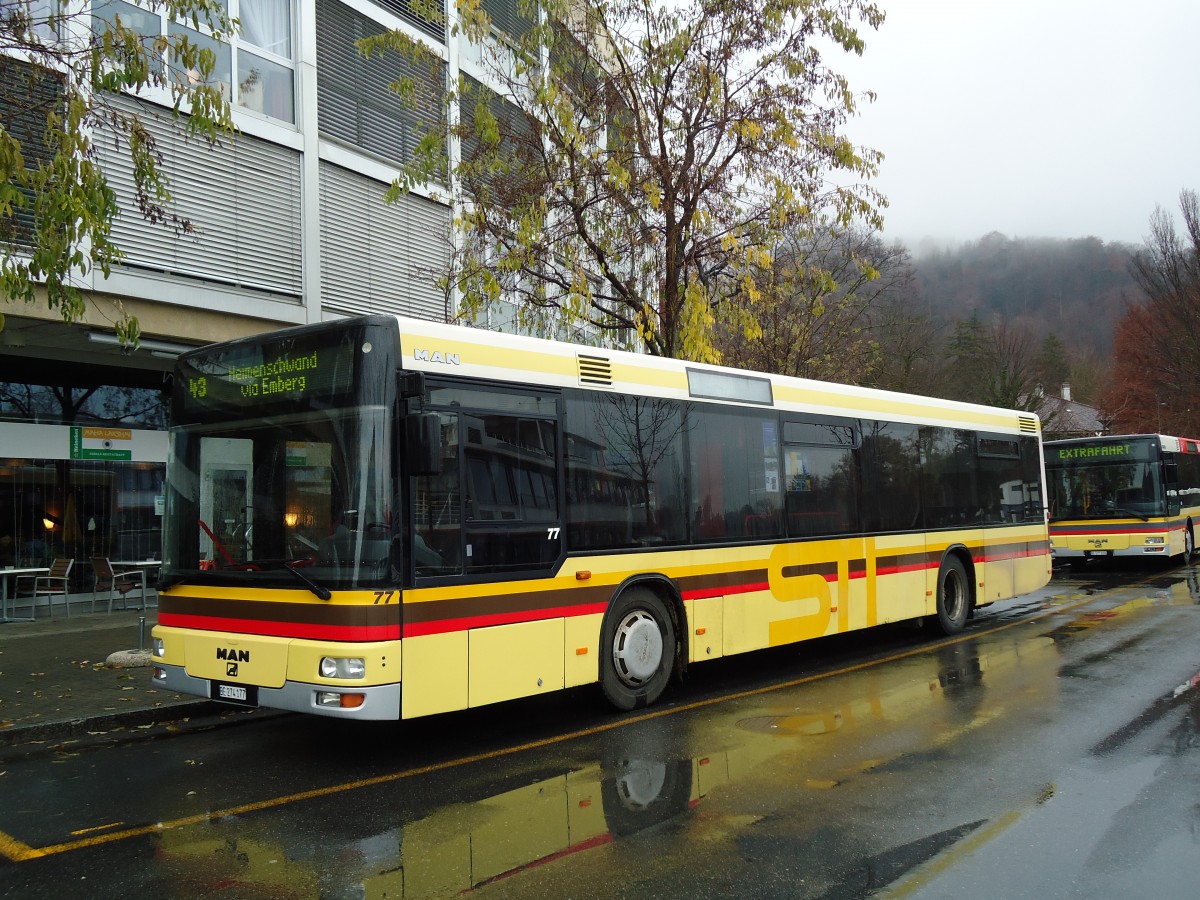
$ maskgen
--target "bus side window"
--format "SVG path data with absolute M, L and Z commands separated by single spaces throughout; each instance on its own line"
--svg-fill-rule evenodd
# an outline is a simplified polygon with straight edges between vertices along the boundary
M 475 416 L 464 413 L 467 510 L 465 529 L 467 570 L 475 572 L 513 572 L 550 567 L 557 561 L 562 545 L 560 539 L 556 434 L 553 421 L 499 413 Z
M 787 444 L 784 450 L 784 473 L 785 505 L 788 536 L 805 537 L 846 533 L 857 530 L 858 483 L 857 454 L 851 447 L 815 446 Z

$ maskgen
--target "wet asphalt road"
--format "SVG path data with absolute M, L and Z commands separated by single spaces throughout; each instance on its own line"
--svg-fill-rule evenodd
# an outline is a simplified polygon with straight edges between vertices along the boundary
M 7 762 L 0 786 L 0 895 L 27 898 L 223 895 L 234 897 L 651 897 L 1192 898 L 1200 879 L 1200 583 L 1194 568 L 1061 571 L 1045 591 L 982 610 L 960 638 L 940 642 L 909 625 L 699 666 L 654 709 L 640 715 L 615 715 L 593 690 L 408 723 L 358 725 L 288 716 L 216 731 Z

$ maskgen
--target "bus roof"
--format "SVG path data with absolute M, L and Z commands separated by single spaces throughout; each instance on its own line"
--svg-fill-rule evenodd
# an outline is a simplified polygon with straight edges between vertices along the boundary
M 397 316 L 404 369 L 435 374 L 450 374 L 502 382 L 533 382 L 558 388 L 577 387 L 675 399 L 697 399 L 779 409 L 957 427 L 969 427 L 1016 434 L 1039 434 L 1041 422 L 1035 413 L 882 390 L 729 368 Z

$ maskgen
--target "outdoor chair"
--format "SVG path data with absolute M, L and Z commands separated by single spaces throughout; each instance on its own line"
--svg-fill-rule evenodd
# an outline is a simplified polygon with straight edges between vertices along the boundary
M 93 613 L 98 595 L 103 592 L 108 594 L 108 613 L 112 613 L 112 605 L 116 594 L 120 593 L 123 610 L 127 608 L 127 594 L 135 588 L 140 588 L 142 601 L 139 609 L 144 609 L 146 605 L 145 573 L 142 569 L 115 570 L 107 557 L 93 557 L 91 561 L 95 576 L 92 607 Z
M 69 617 L 70 609 L 68 599 L 70 573 L 75 560 L 64 558 L 55 558 L 47 574 L 19 576 L 17 586 L 17 596 L 28 593 L 32 596 L 31 607 L 31 614 L 36 617 L 37 598 L 44 596 L 47 598 L 48 615 L 53 616 L 53 604 L 55 596 L 62 595 L 65 614 Z

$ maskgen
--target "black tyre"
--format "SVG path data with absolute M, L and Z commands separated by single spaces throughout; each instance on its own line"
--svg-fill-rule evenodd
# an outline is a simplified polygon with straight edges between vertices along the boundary
M 676 644 L 674 623 L 664 603 L 646 588 L 633 588 L 623 593 L 610 608 L 606 616 L 601 646 L 601 686 L 606 699 L 620 710 L 630 710 L 647 706 L 656 701 L 667 685 L 675 662 Z
M 1183 553 L 1183 563 L 1189 563 L 1196 551 L 1194 534 L 1192 525 L 1189 521 L 1185 528 L 1185 545 Z
M 944 635 L 953 635 L 962 631 L 970 615 L 971 601 L 971 590 L 964 564 L 955 556 L 948 556 L 943 562 L 939 571 L 936 591 L 937 601 L 936 624 Z

